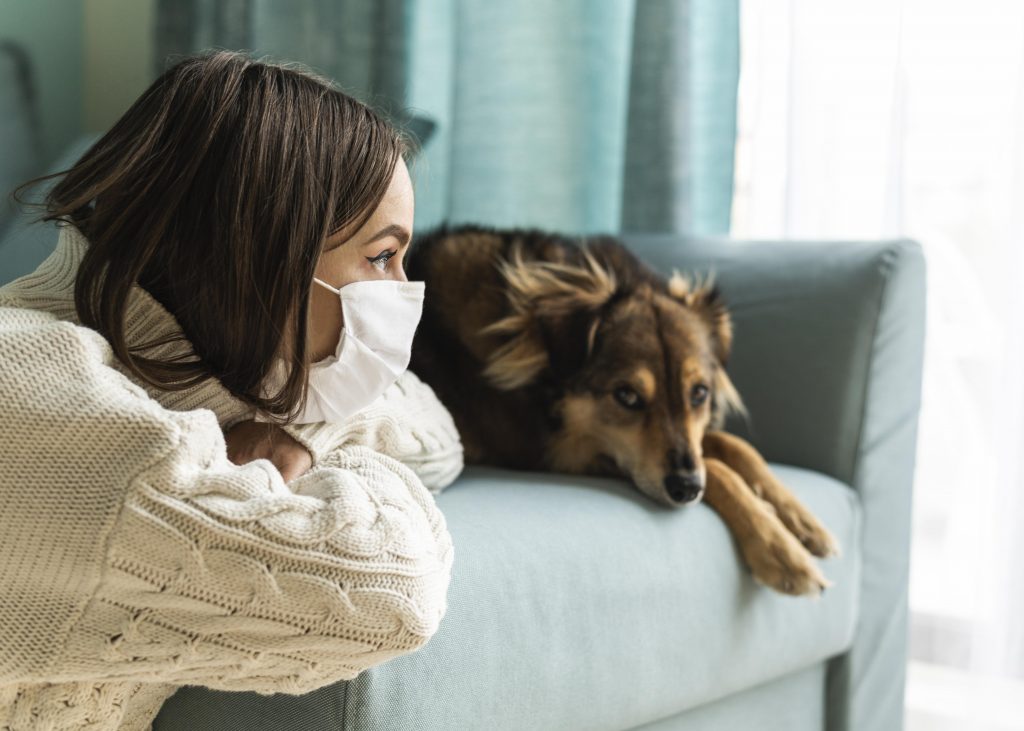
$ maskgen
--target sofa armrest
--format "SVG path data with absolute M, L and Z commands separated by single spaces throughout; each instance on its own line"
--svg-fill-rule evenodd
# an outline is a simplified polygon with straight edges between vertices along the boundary
M 925 319 L 925 262 L 921 245 L 911 240 L 872 242 L 742 242 L 726 239 L 691 239 L 659 234 L 625 234 L 620 237 L 643 260 L 667 274 L 674 266 L 684 271 L 714 272 L 734 318 L 735 346 L 727 368 L 750 412 L 749 424 L 731 420 L 725 428 L 748 438 L 769 460 L 811 468 L 839 479 L 857 491 L 862 512 L 860 547 L 861 569 L 858 627 L 850 650 L 830 665 L 828 728 L 866 731 L 901 728 L 904 686 L 912 487 L 920 403 Z
M 622 238 L 640 258 L 667 275 L 673 267 L 692 272 L 714 272 L 734 321 L 735 345 L 727 368 L 751 414 L 749 420 L 733 419 L 727 425 L 728 430 L 750 439 L 769 460 L 815 469 L 856 487 L 864 454 L 881 440 L 913 427 L 919 410 L 924 317 L 924 267 L 921 246 L 914 241 L 812 243 L 808 242 L 743 242 L 727 239 L 693 239 L 651 234 L 625 234 Z

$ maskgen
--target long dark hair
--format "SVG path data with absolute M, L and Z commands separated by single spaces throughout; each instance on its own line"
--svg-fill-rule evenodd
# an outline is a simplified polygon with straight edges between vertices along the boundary
M 161 389 L 181 390 L 216 376 L 234 396 L 280 417 L 305 404 L 308 372 L 307 323 L 310 284 L 326 239 L 347 228 L 355 234 L 373 213 L 387 189 L 398 160 L 414 153 L 415 140 L 372 108 L 339 90 L 333 82 L 298 64 L 279 65 L 256 60 L 243 53 L 219 50 L 187 57 L 166 70 L 69 170 L 28 180 L 11 195 L 21 204 L 23 189 L 47 178 L 63 176 L 38 205 L 47 211 L 35 221 L 61 220 L 77 226 L 90 243 L 76 275 L 75 306 L 81 323 L 104 334 L 118 357 L 140 378 Z M 197 358 L 160 359 L 139 354 L 153 347 L 183 338 L 171 336 L 131 346 L 125 343 L 124 308 L 133 282 L 143 287 L 176 317 Z M 260 386 L 278 355 L 288 364 L 288 378 L 276 394 L 261 395 Z

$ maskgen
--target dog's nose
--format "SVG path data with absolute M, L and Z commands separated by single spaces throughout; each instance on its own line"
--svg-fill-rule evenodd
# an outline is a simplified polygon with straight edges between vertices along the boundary
M 674 473 L 667 475 L 664 479 L 664 484 L 668 493 L 673 500 L 679 503 L 693 502 L 701 493 L 702 486 L 698 475 L 683 475 Z
M 688 472 L 694 472 L 695 466 L 692 456 L 688 450 L 669 449 L 668 454 L 668 458 L 669 468 L 673 470 L 678 470 Z

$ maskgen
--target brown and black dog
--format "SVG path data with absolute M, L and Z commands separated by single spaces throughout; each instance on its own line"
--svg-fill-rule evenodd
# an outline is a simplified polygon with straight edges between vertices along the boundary
M 704 498 L 727 524 L 756 580 L 788 595 L 817 594 L 828 585 L 811 556 L 826 557 L 839 549 L 833 537 L 772 473 L 759 453 L 747 442 L 721 430 L 727 413 L 744 407 L 725 369 L 732 343 L 732 321 L 717 286 L 692 281 L 675 270 L 667 280 L 644 264 L 613 236 L 570 237 L 531 229 L 500 229 L 475 225 L 441 226 L 417 237 L 406 259 L 407 278 L 427 282 L 423 314 L 414 340 L 410 369 L 430 385 L 452 414 L 464 444 L 466 462 L 522 469 L 624 477 L 654 501 L 673 508 Z

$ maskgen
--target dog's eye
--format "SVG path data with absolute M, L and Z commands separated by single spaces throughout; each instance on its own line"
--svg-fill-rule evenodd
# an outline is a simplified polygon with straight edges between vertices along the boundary
M 623 406 L 630 409 L 641 409 L 644 405 L 643 401 L 636 391 L 626 386 L 620 386 L 615 389 L 613 394 L 617 401 Z
M 708 397 L 709 390 L 704 384 L 696 384 L 691 390 L 690 400 L 692 407 L 696 408 L 702 405 Z

